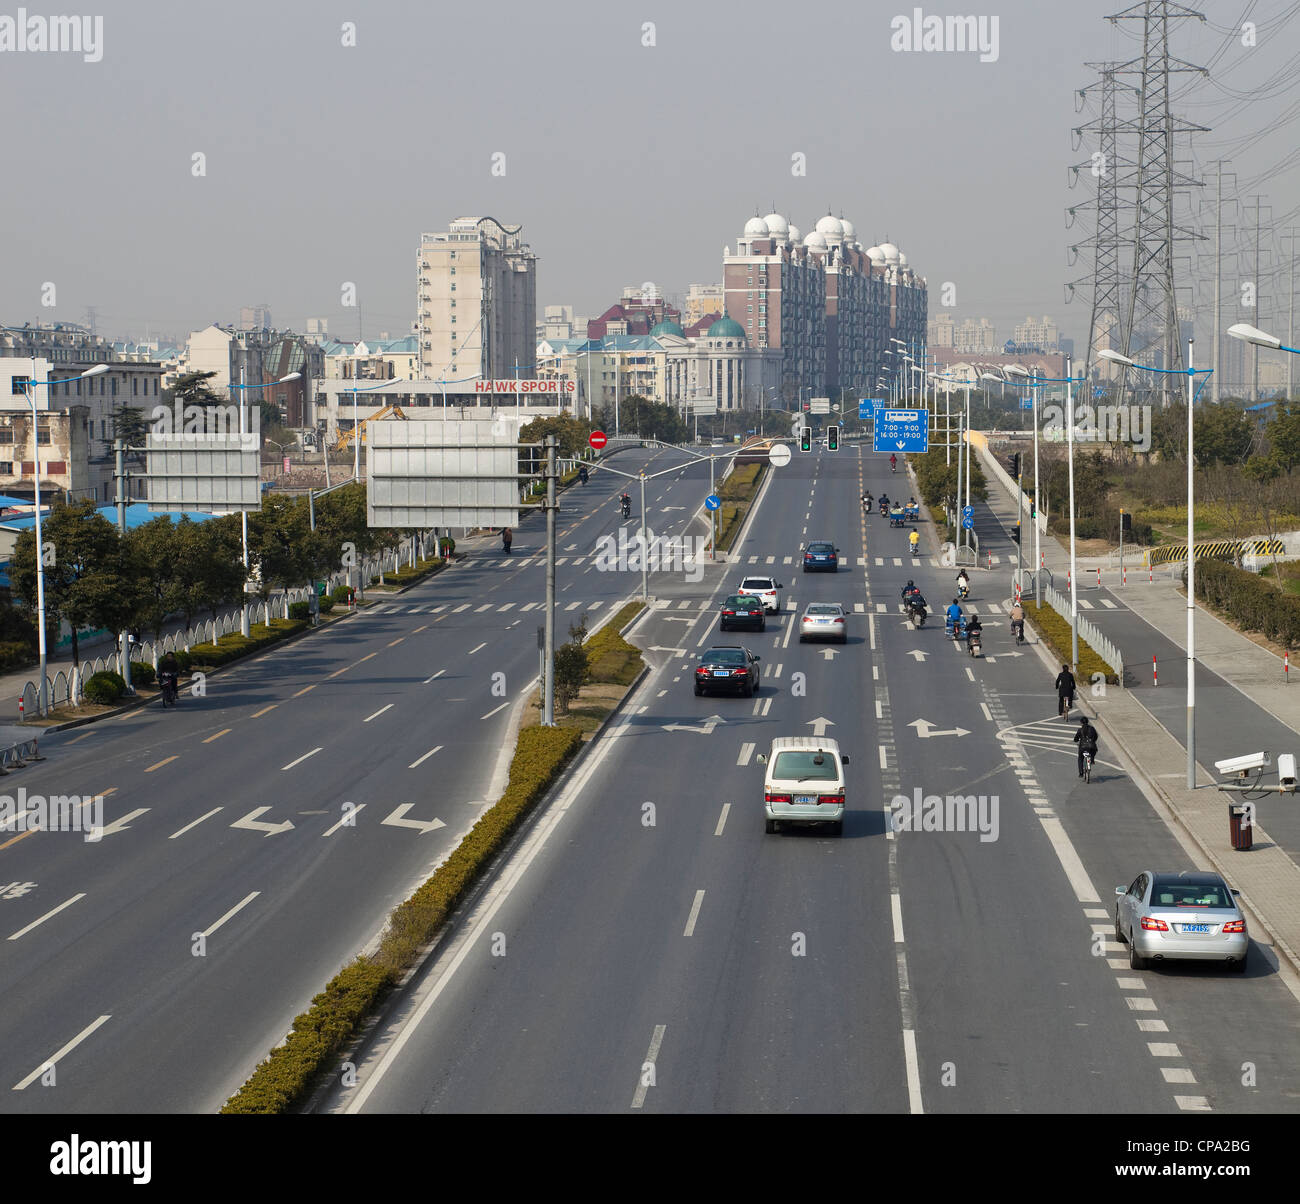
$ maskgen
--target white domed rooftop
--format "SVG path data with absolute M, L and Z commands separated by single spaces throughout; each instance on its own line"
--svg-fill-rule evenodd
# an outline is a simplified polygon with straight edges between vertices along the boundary
M 829 240 L 840 240 L 844 234 L 843 228 L 839 220 L 828 214 L 817 221 L 815 231 Z
M 802 237 L 801 233 L 795 225 L 791 224 L 788 230 L 788 235 L 789 241 L 793 244 L 800 244 Z
M 789 225 L 786 219 L 781 214 L 773 213 L 766 216 L 764 220 L 770 234 L 779 239 L 783 239 L 788 235 Z
M 828 245 L 825 237 L 819 231 L 812 231 L 803 239 L 803 245 L 813 251 L 820 251 L 824 252 L 828 250 Z
M 872 246 L 867 249 L 866 254 L 873 263 L 879 263 L 883 264 L 885 261 L 885 255 L 880 246 Z
M 755 216 L 747 221 L 744 228 L 744 236 L 762 238 L 768 236 L 769 232 L 767 224 L 761 217 Z
M 856 240 L 856 231 L 852 222 L 846 219 L 840 219 L 843 235 L 847 241 L 852 242 Z
M 887 263 L 894 264 L 898 263 L 900 252 L 896 245 L 888 242 L 879 245 L 879 249 L 883 255 Z

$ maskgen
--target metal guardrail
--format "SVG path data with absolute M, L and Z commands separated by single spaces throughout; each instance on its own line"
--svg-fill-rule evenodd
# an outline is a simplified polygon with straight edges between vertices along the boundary
M 1079 636 L 1084 639 L 1115 671 L 1122 686 L 1124 680 L 1123 659 L 1118 647 L 1091 622 L 1082 616 L 1075 614 L 1075 621 Z M 1049 585 L 1044 588 L 1044 597 L 1048 604 L 1069 622 L 1070 616 L 1070 599 Z

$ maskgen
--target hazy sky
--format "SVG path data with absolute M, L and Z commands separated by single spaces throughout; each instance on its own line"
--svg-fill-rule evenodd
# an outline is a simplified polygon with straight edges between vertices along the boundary
M 1025 315 L 1052 314 L 1076 338 L 1085 333 L 1087 300 L 1066 306 L 1064 284 L 1086 270 L 1069 264 L 1066 207 L 1089 199 L 1092 179 L 1068 190 L 1068 166 L 1087 159 L 1069 133 L 1082 120 L 1073 90 L 1097 78 L 1084 61 L 1131 59 L 1141 46 L 1102 18 L 1124 7 L 1087 0 L 948 0 L 921 13 L 997 17 L 997 61 L 982 62 L 978 53 L 896 53 L 891 22 L 914 6 L 869 0 L 851 4 L 643 0 L 633 3 L 241 2 L 204 5 L 111 2 L 80 10 L 56 1 L 28 13 L 102 16 L 102 60 L 69 53 L 0 53 L 0 108 L 6 116 L 5 186 L 0 204 L 0 322 L 84 320 L 86 305 L 97 306 L 100 333 L 181 335 L 212 320 L 235 321 L 240 305 L 268 302 L 277 325 L 301 328 L 308 317 L 328 317 L 331 333 L 355 338 L 358 313 L 339 302 L 344 282 L 357 284 L 364 334 L 405 334 L 414 315 L 417 237 L 465 214 L 518 223 L 539 258 L 538 305 L 563 303 L 594 316 L 627 286 L 651 279 L 670 292 L 720 279 L 723 245 L 734 247 L 746 217 L 774 206 L 807 232 L 828 208 L 853 220 L 863 244 L 890 238 L 929 281 L 932 314 L 944 280 L 957 285 L 956 317 L 990 316 L 1003 339 Z M 1215 79 L 1189 94 L 1184 112 L 1215 130 L 1197 142 L 1196 163 L 1230 156 L 1245 195 L 1264 194 L 1264 222 L 1300 226 L 1300 171 L 1273 167 L 1295 157 L 1299 90 L 1284 69 L 1300 39 L 1288 0 L 1206 3 L 1210 24 L 1189 23 L 1174 34 L 1177 54 L 1197 64 L 1215 59 Z M 1253 49 L 1225 32 L 1249 18 L 1260 24 Z M 44 282 L 56 285 L 56 307 L 41 305 Z M 355 46 L 342 46 L 344 22 L 356 22 Z M 794 154 L 806 156 L 806 176 L 791 174 Z M 205 175 L 194 175 L 193 155 L 205 155 Z M 492 175 L 496 153 L 504 154 L 505 175 Z M 0 1 L 0 22 L 20 10 Z

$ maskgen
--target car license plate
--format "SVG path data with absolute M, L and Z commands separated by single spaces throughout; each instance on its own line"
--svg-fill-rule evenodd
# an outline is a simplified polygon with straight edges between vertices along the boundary
M 716 669 L 712 671 L 712 675 L 716 677 L 725 677 L 730 676 L 730 670 L 718 670 Z
M 1185 933 L 1210 933 L 1210 926 L 1207 924 L 1183 924 L 1181 930 Z
M 793 800 L 796 805 L 811 805 L 815 804 L 817 800 L 817 796 L 813 795 L 795 795 Z

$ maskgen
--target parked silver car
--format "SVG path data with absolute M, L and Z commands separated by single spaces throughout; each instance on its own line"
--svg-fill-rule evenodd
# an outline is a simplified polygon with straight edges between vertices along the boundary
M 1129 945 L 1130 966 L 1136 970 L 1145 968 L 1149 960 L 1204 960 L 1229 962 L 1236 972 L 1244 972 L 1247 964 L 1249 941 L 1245 918 L 1238 905 L 1235 892 L 1218 873 L 1202 871 L 1164 873 L 1142 871 L 1129 887 L 1116 886 L 1115 940 Z
M 834 603 L 814 602 L 807 605 L 800 619 L 799 634 L 800 643 L 810 639 L 833 639 L 843 643 L 847 642 L 847 618 L 843 606 Z

